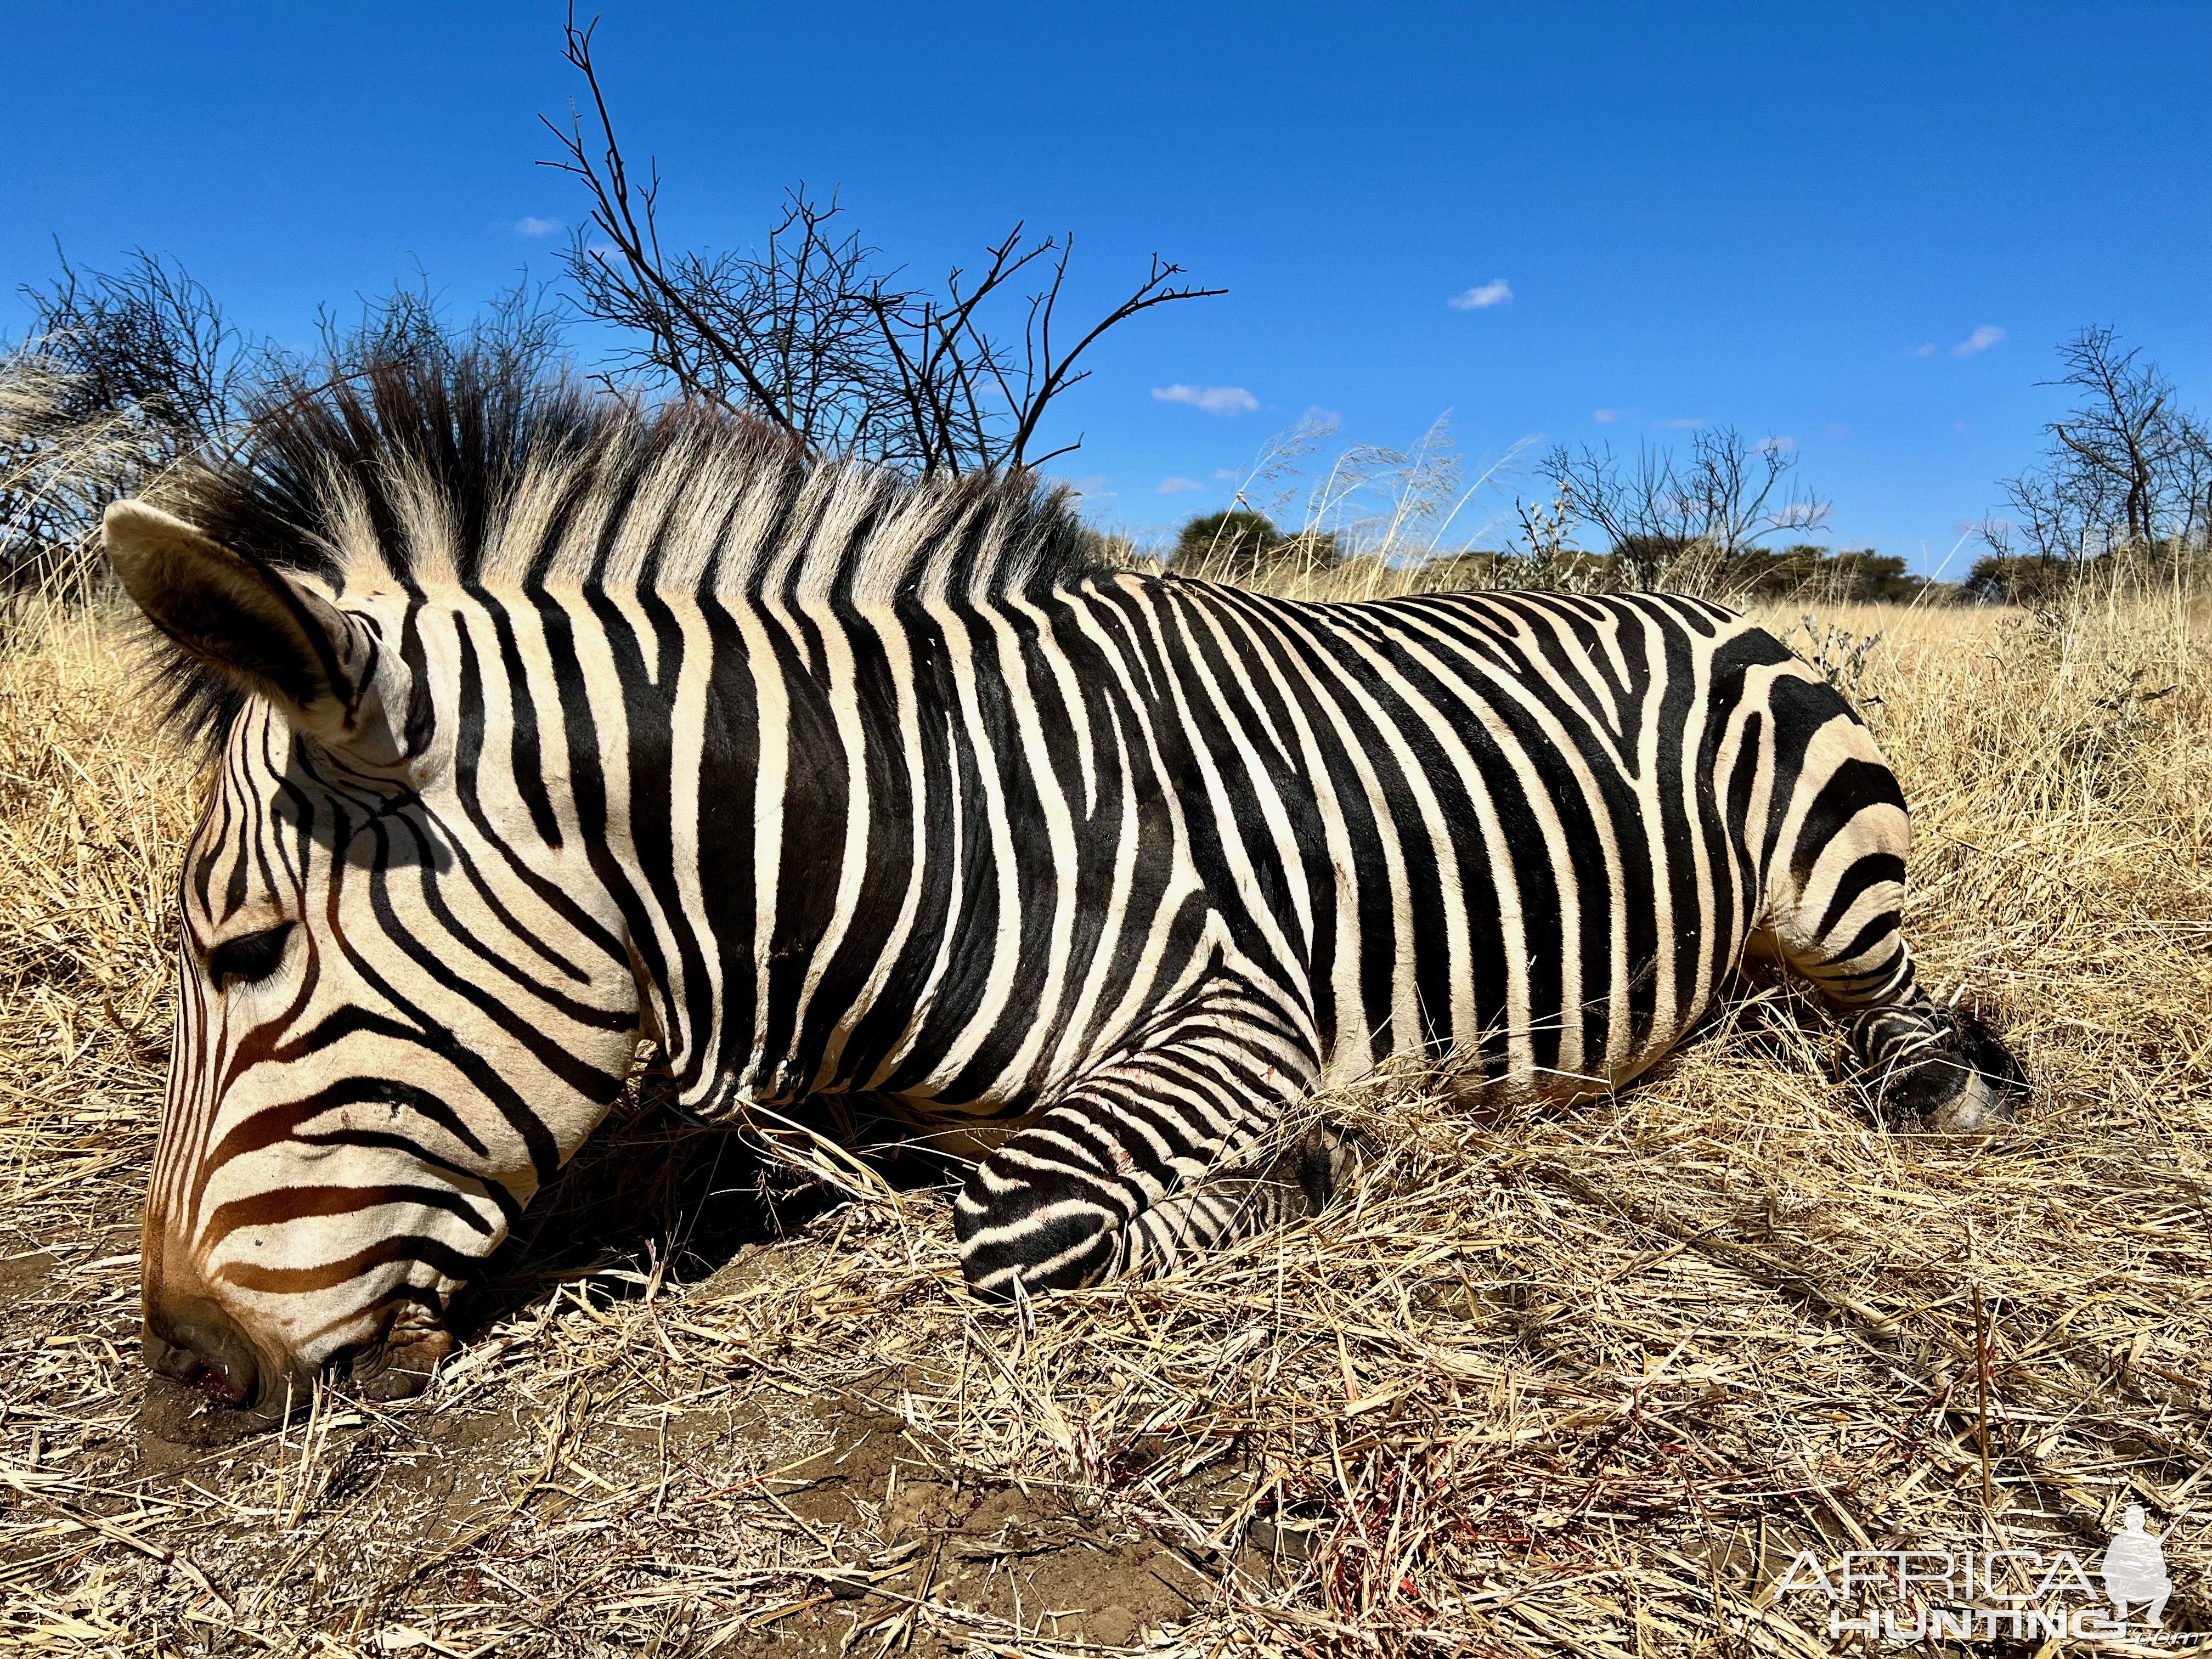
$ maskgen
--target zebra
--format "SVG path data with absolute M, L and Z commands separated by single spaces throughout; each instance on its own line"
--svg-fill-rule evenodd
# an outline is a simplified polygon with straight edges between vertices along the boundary
M 1003 1301 L 1163 1270 L 1328 1204 L 1358 1153 L 1305 1103 L 1406 1055 L 1446 1062 L 1474 1095 L 1552 1109 L 1622 1086 L 1681 1042 L 1751 952 L 1778 957 L 1847 1018 L 1855 1061 L 1898 1115 L 1945 1132 L 1985 1132 L 2014 1114 L 2025 1084 L 1999 1040 L 1921 990 L 1899 923 L 1909 830 L 1901 790 L 1853 706 L 1765 632 L 1718 604 L 1657 594 L 1459 593 L 1320 605 L 1102 566 L 1066 493 L 1019 475 L 903 479 L 852 459 L 814 456 L 743 416 L 620 399 L 461 358 L 392 360 L 271 406 L 238 459 L 191 466 L 106 515 L 107 557 L 149 622 L 173 728 L 207 744 L 210 798 L 182 862 L 176 1042 L 143 1231 L 144 1346 L 149 1365 L 229 1405 L 268 1411 L 325 1375 L 378 1399 L 416 1392 L 450 1348 L 449 1299 L 615 1104 L 648 1043 L 682 1111 L 720 1127 L 863 1097 L 968 1155 L 952 1224 L 972 1292 Z

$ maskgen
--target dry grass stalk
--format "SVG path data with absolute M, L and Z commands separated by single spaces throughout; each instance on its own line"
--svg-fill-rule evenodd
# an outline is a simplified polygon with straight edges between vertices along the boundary
M 133 480 L 143 479 L 162 466 L 165 447 L 141 416 L 117 410 L 72 416 L 76 385 L 69 371 L 33 343 L 0 356 L 0 645 L 39 622 L 57 605 L 79 607 L 103 588 L 105 572 L 92 532 L 106 503 Z
M 1809 1655 L 1831 1651 L 1824 1602 L 1775 1589 L 1795 1551 L 1891 1547 L 2099 1548 L 2129 1502 L 2150 1508 L 2177 1587 L 2168 1626 L 2212 1629 L 2205 1528 L 2212 1340 L 2212 612 L 2141 596 L 2055 618 L 1960 610 L 1823 614 L 1860 641 L 1858 695 L 1917 803 L 1912 931 L 1931 983 L 2003 1020 L 2041 1089 L 2027 1128 L 1987 1146 L 1885 1131 L 1831 1074 L 1832 1035 L 1786 984 L 1753 988 L 1649 1083 L 1560 1118 L 1471 1115 L 1441 1077 L 1401 1073 L 1328 1103 L 1377 1149 L 1352 1200 L 1320 1220 L 1158 1284 L 1114 1285 L 1008 1312 L 962 1297 L 942 1198 L 828 1195 L 639 1100 L 625 1108 L 494 1265 L 465 1346 L 426 1397 L 391 1409 L 325 1396 L 279 1434 L 180 1445 L 142 1425 L 134 1220 L 158 1109 L 171 979 L 169 889 L 193 791 L 127 692 L 110 622 L 63 618 L 0 666 L 0 1638 L 51 1654 L 578 1655 L 791 1652 L 1318 1654 Z

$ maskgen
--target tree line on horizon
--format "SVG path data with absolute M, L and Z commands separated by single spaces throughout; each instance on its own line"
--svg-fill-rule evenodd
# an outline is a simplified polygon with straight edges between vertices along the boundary
M 1418 568 L 1419 585 L 1440 587 L 1559 586 L 1576 591 L 1682 590 L 1756 600 L 1801 595 L 1828 602 L 2049 604 L 2083 581 L 2114 573 L 2201 583 L 2212 575 L 2212 436 L 2158 367 L 2107 326 L 2090 326 L 2060 343 L 2060 375 L 2042 384 L 2068 390 L 2071 407 L 2044 427 L 2045 449 L 2022 473 L 1998 483 L 2010 515 L 1985 519 L 1975 531 L 1984 549 L 1960 581 L 1913 574 L 1904 557 L 1867 548 L 1832 548 L 1802 538 L 1826 523 L 1831 504 L 1798 483 L 1795 447 L 1723 427 L 1692 434 L 1686 453 L 1646 442 L 1630 458 L 1606 447 L 1553 446 L 1535 470 L 1553 488 L 1549 501 L 1516 501 L 1517 531 L 1504 547 L 1451 549 L 1343 536 L 1316 521 L 1285 529 L 1240 494 L 1237 505 L 1188 520 L 1162 558 L 1175 569 L 1246 583 L 1319 575 L 1364 557 Z
M 1683 571 L 1703 560 L 1712 568 L 1699 577 L 1698 587 L 1756 600 L 1815 593 L 1829 603 L 1911 603 L 1948 588 L 1909 571 L 1905 559 L 1859 548 L 1837 549 L 1808 542 L 1743 548 L 1716 562 L 1693 539 L 1655 536 L 1605 551 L 1565 550 L 1549 558 L 1551 585 L 1591 592 L 1623 591 L 1660 584 L 1638 580 L 1642 572 Z M 1334 532 L 1283 531 L 1267 515 L 1249 507 L 1231 507 L 1193 517 L 1182 525 L 1161 562 L 1178 571 L 1212 580 L 1255 585 L 1338 570 L 1358 556 Z M 1469 548 L 1416 556 L 1420 586 L 1444 591 L 1536 586 L 1524 578 L 1532 559 L 1525 548 Z

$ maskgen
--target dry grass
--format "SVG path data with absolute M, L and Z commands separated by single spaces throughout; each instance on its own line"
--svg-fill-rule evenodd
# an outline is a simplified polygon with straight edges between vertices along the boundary
M 161 471 L 167 447 L 144 418 L 118 410 L 82 415 L 77 377 L 33 341 L 0 355 L 0 647 L 19 623 L 34 621 L 58 598 L 82 602 L 100 588 L 105 570 L 94 530 L 106 501 Z
M 2212 612 L 2145 599 L 2059 619 L 1948 610 L 1824 616 L 1821 638 L 1863 697 L 1917 807 L 1913 933 L 1929 981 L 2005 1023 L 2039 1088 L 2026 1128 L 1986 1146 L 1884 1131 L 1829 1071 L 1832 1036 L 1783 986 L 1753 990 L 1647 1084 L 1561 1118 L 1472 1118 L 1432 1079 L 1388 1078 L 1335 1103 L 1382 1148 L 1352 1200 L 1318 1222 L 1161 1284 L 1105 1287 L 1011 1315 L 961 1297 L 942 1197 L 925 1190 L 854 1202 L 787 1193 L 780 1235 L 763 1217 L 775 1183 L 731 1142 L 683 1132 L 647 1101 L 625 1109 L 494 1266 L 467 1344 L 424 1399 L 386 1409 L 331 1396 L 283 1433 L 180 1445 L 136 1363 L 135 1213 L 158 1109 L 169 990 L 167 886 L 189 811 L 185 769 L 145 729 L 99 621 L 64 623 L 0 665 L 0 1176 L 10 1198 L 0 1223 L 0 1639 L 46 1653 L 578 1655 L 743 1652 L 1182 1653 L 1815 1654 L 1833 1650 L 1821 1600 L 1775 1588 L 1798 1549 L 2072 1547 L 2090 1565 L 2128 1502 L 2148 1507 L 2177 1587 L 2168 1627 L 2212 1631 L 2204 1507 L 2212 1340 Z M 1883 636 L 1853 667 L 1831 626 Z

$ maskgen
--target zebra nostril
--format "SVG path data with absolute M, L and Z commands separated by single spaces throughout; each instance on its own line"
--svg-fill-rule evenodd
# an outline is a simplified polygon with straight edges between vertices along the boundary
M 241 1407 L 252 1402 L 259 1371 L 252 1345 L 234 1320 L 216 1304 L 204 1297 L 191 1297 L 149 1311 L 143 1338 L 144 1356 L 152 1370 L 201 1389 L 218 1404 Z

